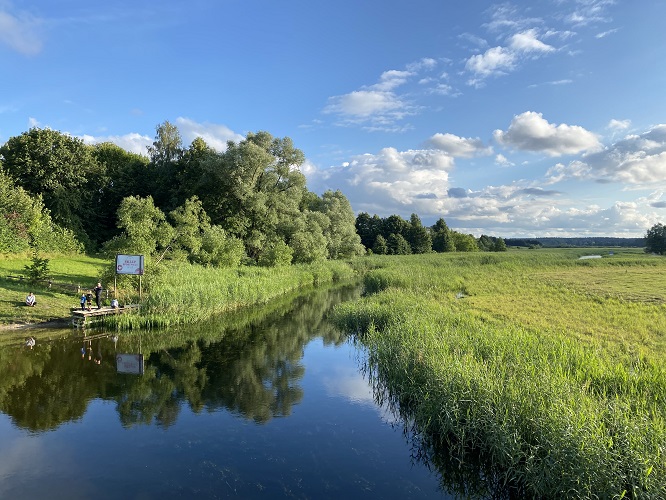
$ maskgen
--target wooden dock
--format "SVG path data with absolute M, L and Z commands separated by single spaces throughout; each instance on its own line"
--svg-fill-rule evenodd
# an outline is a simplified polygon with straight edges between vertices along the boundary
M 127 304 L 117 308 L 113 308 L 106 306 L 99 308 L 94 307 L 89 310 L 87 309 L 83 310 L 80 308 L 71 308 L 72 316 L 72 324 L 76 327 L 85 327 L 100 321 L 103 317 L 131 312 L 139 309 L 139 304 Z

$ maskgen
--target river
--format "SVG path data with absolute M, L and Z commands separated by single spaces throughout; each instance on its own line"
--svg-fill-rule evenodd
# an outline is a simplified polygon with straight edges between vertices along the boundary
M 203 325 L 147 332 L 117 332 L 68 330 L 41 335 L 32 349 L 23 343 L 0 348 L 0 498 L 127 499 L 204 498 L 419 498 L 449 498 L 440 488 L 438 476 L 414 457 L 414 446 L 391 411 L 375 402 L 371 387 L 363 375 L 364 351 L 326 321 L 327 312 L 337 303 L 359 297 L 359 287 L 343 287 L 286 299 L 261 310 L 244 311 Z M 138 367 L 119 363 L 119 355 L 141 355 L 143 374 L 126 373 Z

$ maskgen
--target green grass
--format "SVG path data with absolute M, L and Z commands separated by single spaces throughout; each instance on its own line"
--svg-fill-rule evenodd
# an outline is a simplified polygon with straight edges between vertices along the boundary
M 366 286 L 374 294 L 356 303 L 338 306 L 335 316 L 339 326 L 356 334 L 369 350 L 368 369 L 376 389 L 404 418 L 415 424 L 416 433 L 435 451 L 433 461 L 447 469 L 442 475 L 444 486 L 460 493 L 483 477 L 489 491 L 496 485 L 508 485 L 517 496 L 553 498 L 621 498 L 664 498 L 666 494 L 666 391 L 664 283 L 666 260 L 631 251 L 617 251 L 609 258 L 580 261 L 581 249 L 516 251 L 503 254 L 433 255 L 385 258 L 377 256 L 367 266 Z
M 1 256 L 0 261 L 0 325 L 39 323 L 59 319 L 71 317 L 70 308 L 79 305 L 79 294 L 74 290 L 67 290 L 54 287 L 49 288 L 41 284 L 32 285 L 25 279 L 20 281 L 6 278 L 10 276 L 27 276 L 24 267 L 32 262 L 28 256 Z M 100 278 L 104 270 L 109 267 L 112 263 L 106 260 L 89 256 L 77 255 L 72 257 L 54 256 L 45 256 L 49 259 L 50 277 L 54 283 L 65 283 L 73 285 L 80 285 L 85 288 L 92 288 Z M 32 290 L 37 297 L 37 307 L 25 307 L 25 297 Z

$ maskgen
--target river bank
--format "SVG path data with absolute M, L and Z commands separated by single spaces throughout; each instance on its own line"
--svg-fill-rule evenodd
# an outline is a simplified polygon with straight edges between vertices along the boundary
M 430 451 L 422 454 L 432 467 L 441 468 L 445 486 L 469 496 L 473 478 L 484 478 L 475 494 L 496 498 L 666 498 L 666 464 L 662 458 L 666 443 L 666 355 L 665 260 L 638 253 L 616 251 L 614 257 L 579 261 L 575 250 L 490 254 L 373 258 L 377 269 L 367 272 L 364 289 L 375 293 L 358 301 L 341 305 L 335 312 L 336 323 L 369 349 L 367 368 L 378 396 L 407 421 L 414 422 L 413 432 Z

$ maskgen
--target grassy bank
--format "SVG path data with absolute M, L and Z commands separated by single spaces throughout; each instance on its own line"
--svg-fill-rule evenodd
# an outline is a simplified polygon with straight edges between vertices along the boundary
M 160 327 L 198 322 L 226 312 L 252 305 L 266 303 L 296 290 L 353 279 L 356 274 L 350 264 L 342 261 L 329 261 L 308 265 L 299 265 L 276 268 L 245 267 L 220 269 L 202 267 L 181 262 L 163 262 L 142 278 L 141 314 L 128 314 L 110 318 L 108 325 L 122 329 Z M 3 256 L 0 260 L 0 325 L 33 324 L 71 317 L 71 308 L 79 305 L 79 293 L 74 289 L 69 290 L 30 284 L 27 280 L 11 279 L 7 276 L 25 275 L 24 266 L 30 263 L 30 257 Z M 113 289 L 113 275 L 109 276 L 112 261 L 86 256 L 63 257 L 49 256 L 50 279 L 55 283 L 64 283 L 90 289 L 101 279 L 105 287 Z M 124 278 L 119 283 L 119 296 L 122 302 L 138 302 L 138 279 Z M 37 296 L 38 306 L 26 307 L 23 299 L 31 289 Z
M 369 351 L 369 372 L 380 397 L 384 397 L 415 426 L 415 430 L 434 453 L 429 460 L 443 469 L 442 480 L 446 487 L 468 495 L 476 483 L 483 493 L 509 492 L 517 497 L 568 498 L 666 498 L 666 372 L 664 368 L 666 329 L 664 259 L 618 249 L 600 259 L 578 260 L 583 250 L 517 251 L 502 254 L 434 255 L 369 259 L 366 288 L 376 293 L 356 303 L 339 306 L 336 313 L 337 322 L 348 331 L 356 332 Z
M 157 276 L 152 276 L 149 290 L 145 298 L 141 303 L 141 315 L 123 315 L 110 318 L 114 325 L 122 329 L 162 327 L 199 322 L 223 313 L 258 304 L 263 304 L 296 290 L 350 280 L 355 277 L 355 272 L 348 263 L 341 261 L 328 261 L 320 263 L 273 268 L 253 267 L 227 268 L 209 268 L 183 263 L 172 263 Z
M 27 278 L 22 280 L 10 279 L 9 276 L 27 276 L 24 267 L 32 262 L 29 256 L 4 255 L 0 257 L 0 325 L 34 324 L 71 317 L 70 308 L 79 306 L 79 296 L 74 288 L 70 290 L 56 287 L 49 288 L 41 284 L 33 285 L 28 282 Z M 89 289 L 94 286 L 110 263 L 102 259 L 81 255 L 63 257 L 49 255 L 50 278 L 56 283 L 64 283 Z M 25 307 L 25 297 L 32 290 L 37 296 L 37 307 Z

